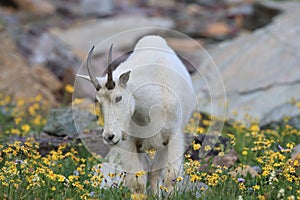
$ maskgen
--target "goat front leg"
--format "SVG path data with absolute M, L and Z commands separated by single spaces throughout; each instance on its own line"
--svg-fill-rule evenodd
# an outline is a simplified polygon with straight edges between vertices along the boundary
M 183 133 L 180 132 L 170 138 L 167 148 L 168 152 L 167 153 L 167 167 L 164 173 L 164 186 L 169 190 L 167 191 L 171 193 L 174 189 L 174 185 L 175 181 L 178 177 L 183 175 L 183 164 L 184 146 L 184 142 Z
M 120 150 L 122 152 L 121 155 L 122 164 L 121 164 L 126 173 L 125 181 L 125 185 L 129 187 L 133 193 L 146 193 L 146 187 L 147 175 L 145 174 L 140 174 L 137 172 L 147 171 L 145 162 L 145 155 L 142 153 L 137 153 L 137 149 L 135 144 L 132 142 L 123 142 L 125 143 Z
M 162 179 L 164 171 L 167 165 L 167 149 L 165 146 L 165 148 L 158 150 L 155 155 L 149 176 L 150 182 L 151 191 L 155 194 L 160 194 L 159 192 L 159 188 L 162 184 Z
M 179 133 L 170 138 L 168 143 L 166 147 L 158 151 L 155 156 L 153 164 L 151 168 L 150 181 L 152 191 L 156 194 L 158 194 L 159 188 L 161 185 L 167 188 L 167 192 L 172 192 L 174 188 L 174 181 L 178 176 L 182 176 L 183 170 L 183 164 L 184 144 L 183 133 Z

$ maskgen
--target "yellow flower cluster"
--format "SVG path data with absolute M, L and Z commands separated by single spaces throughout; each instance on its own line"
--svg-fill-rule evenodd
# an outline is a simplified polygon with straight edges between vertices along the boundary
M 43 195 L 43 193 L 37 194 L 37 191 L 45 190 L 50 195 L 49 197 L 62 199 L 78 195 L 80 197 L 85 199 L 89 197 L 91 192 L 100 191 L 100 184 L 103 180 L 103 176 L 99 170 L 101 166 L 95 166 L 96 159 L 92 158 L 93 157 L 87 159 L 78 157 L 78 152 L 73 148 L 68 147 L 68 145 L 64 144 L 60 145 L 57 150 L 53 150 L 43 156 L 39 152 L 39 144 L 32 139 L 30 137 L 26 142 L 22 143 L 18 141 L 15 142 L 6 146 L 2 145 L 0 147 L 0 195 L 16 195 L 16 193 L 32 193 L 38 195 Z M 59 191 L 66 191 L 70 190 L 70 193 L 65 193 L 64 196 L 56 196 L 55 191 Z M 12 188 L 19 189 L 13 192 Z
M 189 177 L 191 182 L 204 182 L 210 187 L 218 188 L 218 189 L 227 188 L 230 182 L 231 187 L 237 187 L 239 195 L 234 198 L 239 197 L 247 199 L 247 195 L 253 196 L 250 198 L 263 199 L 276 198 L 276 191 L 272 192 L 274 187 L 278 187 L 284 185 L 288 190 L 290 195 L 285 197 L 288 199 L 300 199 L 300 190 L 297 195 L 293 195 L 300 189 L 300 155 L 292 160 L 291 157 L 292 150 L 296 144 L 290 141 L 296 140 L 299 144 L 300 132 L 289 125 L 285 125 L 284 130 L 262 130 L 257 123 L 253 123 L 249 129 L 238 123 L 234 123 L 234 129 L 229 133 L 226 134 L 231 141 L 231 145 L 237 149 L 240 153 L 241 166 L 248 166 L 249 171 L 249 161 L 260 169 L 258 173 L 253 171 L 237 173 L 234 177 L 230 172 L 238 168 L 234 167 L 228 168 L 224 166 L 214 166 L 212 163 L 208 165 L 208 160 L 198 161 L 191 159 L 191 156 L 185 154 L 185 172 Z M 193 143 L 192 146 L 194 150 L 198 150 L 201 146 Z M 210 146 L 207 145 L 203 147 L 205 151 L 212 150 Z M 223 157 L 226 153 L 220 151 L 219 156 Z M 206 169 L 205 171 L 201 171 L 201 169 Z M 250 178 L 247 173 L 251 174 Z M 251 193 L 248 191 L 254 191 Z
M 41 94 L 26 100 L 22 99 L 15 100 L 13 101 L 11 97 L 0 94 L 0 106 L 10 114 L 10 116 L 7 116 L 7 119 L 5 118 L 6 116 L 0 116 L 2 118 L 2 122 L 6 126 L 1 126 L 0 135 L 7 134 L 20 135 L 24 136 L 29 134 L 31 132 L 37 133 L 41 131 L 42 127 L 45 125 L 46 121 L 45 117 L 48 110 L 48 103 L 42 99 Z M 11 118 L 13 118 L 13 123 L 11 123 Z

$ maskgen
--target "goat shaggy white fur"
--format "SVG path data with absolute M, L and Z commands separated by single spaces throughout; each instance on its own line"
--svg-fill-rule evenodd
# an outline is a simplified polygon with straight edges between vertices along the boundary
M 149 171 L 149 179 L 152 190 L 156 193 L 163 180 L 163 184 L 172 192 L 172 181 L 182 174 L 183 169 L 182 165 L 184 150 L 184 140 L 183 129 L 189 119 L 191 114 L 195 107 L 196 103 L 191 79 L 185 67 L 173 50 L 169 47 L 164 39 L 159 36 L 151 36 L 144 37 L 138 41 L 133 52 L 127 60 L 119 65 L 117 69 L 113 72 L 112 80 L 114 81 L 111 89 L 107 85 L 107 76 L 96 78 L 99 87 L 95 98 L 100 102 L 104 118 L 104 128 L 103 137 L 106 143 L 110 144 L 114 150 L 118 152 L 120 163 L 123 168 L 127 172 L 126 183 L 134 192 L 146 192 L 147 176 L 136 177 L 135 173 L 139 171 Z M 144 152 L 153 148 L 156 152 L 154 159 L 150 163 L 146 161 Z M 84 76 L 84 78 L 91 80 L 91 77 Z

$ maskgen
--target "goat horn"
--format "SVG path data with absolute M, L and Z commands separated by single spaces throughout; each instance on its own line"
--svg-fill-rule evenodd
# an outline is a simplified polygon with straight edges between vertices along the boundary
M 115 85 L 114 80 L 113 82 L 112 71 L 111 65 L 112 63 L 112 53 L 113 43 L 110 47 L 108 58 L 108 64 L 107 77 L 107 81 L 106 86 L 108 90 L 114 89 Z
M 92 83 L 97 91 L 100 90 L 101 87 L 95 77 L 95 76 L 92 75 L 91 70 L 91 60 L 95 46 L 93 46 L 91 50 L 89 52 L 87 60 L 87 68 L 88 74 Z

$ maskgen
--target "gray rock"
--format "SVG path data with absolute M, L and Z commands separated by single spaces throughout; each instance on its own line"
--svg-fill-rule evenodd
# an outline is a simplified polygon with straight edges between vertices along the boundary
M 73 137 L 77 137 L 79 133 L 80 133 L 86 128 L 95 127 L 97 126 L 96 121 L 97 121 L 97 117 L 86 111 L 63 108 L 61 109 L 52 109 L 49 114 L 46 125 L 43 129 L 43 131 L 50 135 L 60 136 L 61 137 L 68 136 Z
M 300 115 L 298 116 L 292 117 L 288 122 L 288 124 L 297 129 L 300 130 Z
M 115 44 L 114 49 L 127 49 L 131 47 L 141 37 L 158 30 L 154 28 L 148 28 L 150 27 L 173 28 L 173 23 L 170 19 L 153 17 L 154 18 L 150 18 L 143 16 L 119 16 L 108 19 L 100 19 L 96 21 L 86 23 L 82 25 L 65 30 L 55 31 L 55 35 L 62 41 L 68 45 L 76 52 L 82 52 L 85 56 L 92 46 L 104 42 L 102 45 L 98 45 L 95 51 L 95 55 L 102 53 L 106 53 L 111 43 Z M 126 31 L 130 30 L 135 28 L 136 30 L 128 32 L 128 35 L 120 34 L 123 36 L 114 35 Z M 108 41 L 108 39 L 112 39 Z M 110 37 L 115 36 L 112 38 Z
M 65 76 L 67 71 L 70 69 L 74 72 L 80 67 L 80 62 L 77 58 L 63 43 L 53 36 L 37 27 L 31 28 L 27 31 L 21 35 L 17 36 L 17 42 L 21 52 L 27 58 L 31 65 L 44 64 L 44 66 L 51 70 L 55 75 L 61 79 Z
M 204 112 L 211 113 L 218 116 L 225 116 L 227 110 L 227 118 L 241 121 L 247 123 L 249 119 L 244 115 L 248 115 L 257 120 L 263 125 L 273 121 L 277 121 L 281 119 L 285 116 L 295 116 L 299 114 L 297 107 L 291 104 L 291 100 L 300 101 L 300 70 L 299 66 L 300 58 L 300 25 L 299 15 L 300 13 L 300 2 L 280 2 L 266 5 L 283 9 L 283 13 L 275 17 L 272 23 L 264 28 L 259 29 L 250 34 L 244 34 L 230 41 L 222 43 L 208 50 L 209 57 L 202 49 L 189 56 L 193 65 L 197 67 L 199 73 L 194 73 L 193 78 L 194 86 L 199 98 L 199 109 Z M 226 90 L 226 95 L 225 97 L 224 86 Z
M 57 79 L 50 71 L 40 66 L 29 68 L 28 64 L 24 58 L 19 52 L 10 34 L 5 31 L 0 34 L 0 65 L 2 71 L 0 75 L 0 91 L 4 93 L 5 95 L 12 96 L 14 100 L 21 99 L 29 100 L 29 99 L 38 95 L 41 95 L 45 101 L 49 102 L 49 105 L 53 106 L 57 105 L 57 101 L 55 99 L 53 94 L 58 91 L 61 87 L 61 83 Z
M 96 0 L 81 0 L 80 3 L 80 12 L 84 15 L 92 15 L 103 16 L 112 14 L 114 6 L 114 4 L 113 0 L 100 0 L 102 1 Z
M 284 119 L 283 119 L 279 121 L 273 121 L 261 127 L 264 129 L 272 129 L 276 130 L 279 127 L 283 127 L 287 124 L 298 130 L 300 130 L 300 115 L 297 115 L 293 117 L 289 117 L 288 120 Z

